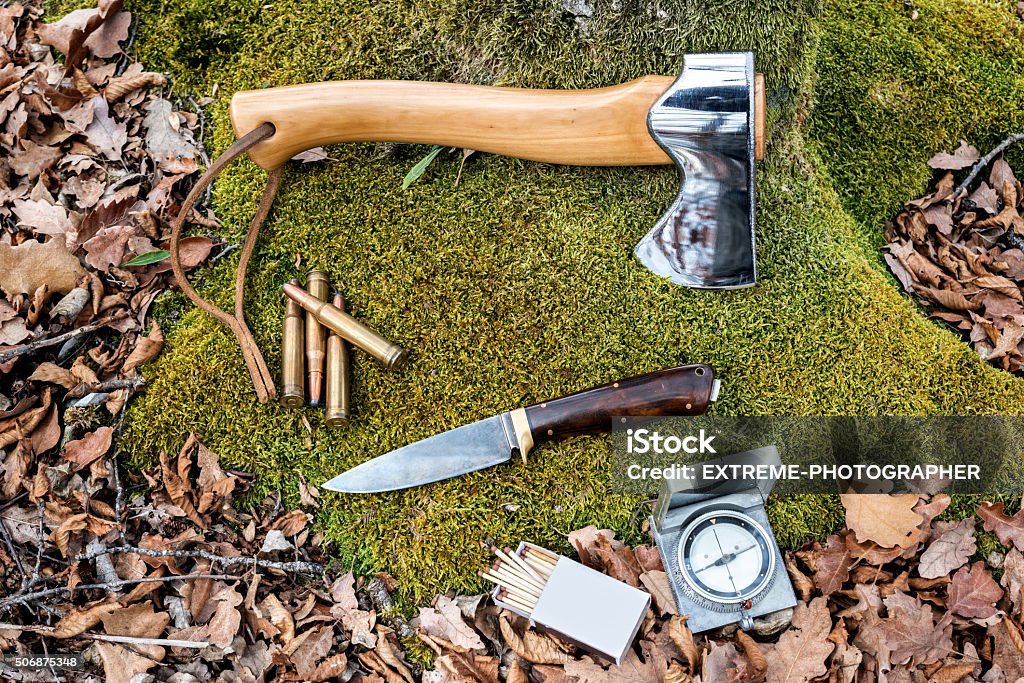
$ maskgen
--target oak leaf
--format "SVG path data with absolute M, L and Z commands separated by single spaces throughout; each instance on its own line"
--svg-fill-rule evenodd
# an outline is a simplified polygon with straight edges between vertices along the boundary
M 844 538 L 839 535 L 833 535 L 828 538 L 826 547 L 817 554 L 815 562 L 816 569 L 813 580 L 815 585 L 821 592 L 826 597 L 841 589 L 843 584 L 848 580 L 850 575 L 849 570 L 852 560 Z
M 26 199 L 15 201 L 12 210 L 18 220 L 18 226 L 32 229 L 36 233 L 55 236 L 67 233 L 73 226 L 69 218 L 67 209 L 60 205 L 41 200 Z
M 86 128 L 84 134 L 87 143 L 99 153 L 111 161 L 120 161 L 123 149 L 128 140 L 126 124 L 117 121 L 110 116 L 108 102 L 101 96 L 97 96 L 91 100 L 93 107 L 93 119 Z
M 877 627 L 881 637 L 890 650 L 893 664 L 902 665 L 912 662 L 916 666 L 922 666 L 939 661 L 953 649 L 949 616 L 945 616 L 936 624 L 931 607 L 917 599 L 898 590 L 883 600 L 888 612 L 888 617 L 880 622 Z
M 956 522 L 936 522 L 933 532 L 934 537 L 927 549 L 921 554 L 917 571 L 921 577 L 930 579 L 945 576 L 966 564 L 976 550 L 975 529 L 975 521 L 973 517 Z
M 969 568 L 963 567 L 954 575 L 948 590 L 947 609 L 951 612 L 970 619 L 987 620 L 999 613 L 995 605 L 1002 597 L 1003 591 L 981 561 L 977 561 Z
M 928 166 L 934 169 L 947 170 L 957 170 L 965 168 L 979 161 L 981 157 L 979 150 L 965 141 L 961 141 L 960 145 L 953 153 L 943 152 L 938 153 L 928 160 Z
M 654 604 L 661 616 L 678 614 L 676 603 L 670 587 L 666 572 L 659 570 L 643 572 L 639 578 L 643 586 L 651 595 Z
M 841 494 L 841 500 L 846 512 L 847 525 L 854 533 L 858 542 L 871 541 L 885 548 L 897 547 L 906 548 L 916 543 L 921 533 L 918 527 L 922 521 L 922 516 L 912 510 L 920 498 L 915 494 L 878 495 L 866 494 Z
M 45 284 L 51 292 L 66 293 L 74 289 L 78 281 L 86 272 L 77 259 L 68 252 L 63 240 L 59 239 L 52 239 L 45 243 L 29 239 L 16 247 L 0 242 L 0 288 L 8 297 L 33 293 Z
M 459 647 L 471 650 L 484 650 L 485 646 L 479 635 L 463 619 L 461 610 L 456 602 L 443 595 L 438 597 L 433 607 L 420 608 L 419 615 L 419 627 L 429 635 L 441 637 Z
M 559 648 L 555 642 L 549 637 L 535 632 L 528 627 L 521 637 L 514 629 L 506 613 L 502 613 L 499 621 L 501 633 L 509 647 L 521 658 L 535 664 L 567 664 L 572 658 Z
M 819 597 L 806 604 L 798 603 L 794 612 L 791 628 L 783 632 L 769 660 L 766 678 L 768 683 L 796 683 L 820 677 L 827 673 L 826 660 L 833 651 L 835 645 L 827 640 L 832 624 L 825 597 Z
M 112 444 L 113 430 L 110 426 L 103 426 L 77 440 L 69 442 L 65 448 L 63 455 L 64 459 L 71 463 L 76 471 L 83 469 L 99 458 L 106 454 Z
M 994 532 L 1002 544 L 1008 546 L 1012 545 L 1019 550 L 1024 550 L 1024 509 L 1011 516 L 1004 514 L 1004 505 L 1002 502 L 992 503 L 983 501 L 977 510 L 977 516 L 983 521 L 983 528 L 987 531 Z
M 158 662 L 138 654 L 124 647 L 113 643 L 97 642 L 96 647 L 102 660 L 107 683 L 129 683 L 134 680 L 137 675 L 145 672 L 155 666 Z
M 632 648 L 620 664 L 611 666 L 606 669 L 589 656 L 585 656 L 580 660 L 570 659 L 565 665 L 565 671 L 567 675 L 575 677 L 578 683 L 645 683 L 652 681 L 659 680 L 653 661 L 642 661 Z

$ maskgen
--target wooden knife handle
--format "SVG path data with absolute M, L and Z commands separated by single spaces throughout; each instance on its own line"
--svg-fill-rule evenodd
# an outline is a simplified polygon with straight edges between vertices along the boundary
M 615 416 L 663 416 L 703 414 L 711 401 L 714 389 L 714 371 L 709 365 L 688 365 L 660 371 L 620 381 L 524 408 L 534 442 L 569 436 L 609 431 Z
M 673 163 L 648 132 L 647 115 L 653 103 L 674 81 L 672 77 L 648 76 L 621 85 L 584 91 L 523 89 L 430 82 L 394 81 L 342 81 L 289 86 L 236 93 L 229 112 L 238 138 L 268 121 L 276 127 L 276 134 L 248 151 L 251 159 L 267 170 L 279 167 L 297 153 L 318 146 L 335 143 L 369 141 L 433 144 L 463 148 L 556 164 L 608 166 L 666 164 Z

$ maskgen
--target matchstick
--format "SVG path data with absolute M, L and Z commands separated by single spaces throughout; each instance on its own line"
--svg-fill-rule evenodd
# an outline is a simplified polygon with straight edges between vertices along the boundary
M 522 610 L 528 614 L 532 614 L 535 604 L 532 605 L 522 601 L 509 594 L 499 594 L 499 599 L 509 604 Z
M 552 566 L 535 559 L 534 555 L 528 555 L 524 560 L 528 563 L 546 579 L 550 578 L 553 568 Z
M 532 587 L 538 592 L 543 591 L 545 581 L 539 581 L 525 574 L 514 565 L 502 564 L 496 571 L 499 575 L 503 573 L 511 576 Z
M 504 579 L 509 583 L 522 589 L 531 594 L 539 595 L 543 591 L 543 587 L 535 585 L 518 575 L 513 574 L 503 567 L 500 568 L 491 572 L 491 573 L 499 578 Z
M 524 550 L 528 557 L 532 557 L 540 561 L 553 566 L 555 565 L 557 561 L 550 553 L 527 546 Z
M 523 569 L 528 574 L 543 585 L 546 581 L 546 579 L 542 577 L 520 557 L 509 548 L 505 548 L 500 556 L 509 558 L 509 560 Z M 498 550 L 495 546 L 494 551 Z
M 501 585 L 508 585 L 513 586 L 530 595 L 539 596 L 539 591 L 534 587 L 506 574 L 495 571 L 485 573 L 488 577 Z

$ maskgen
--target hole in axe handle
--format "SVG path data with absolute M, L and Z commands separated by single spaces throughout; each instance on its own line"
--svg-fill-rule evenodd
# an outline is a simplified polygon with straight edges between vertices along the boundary
M 531 434 L 535 442 L 576 435 L 597 433 L 611 430 L 612 419 L 619 416 L 660 416 L 702 414 L 710 403 L 714 385 L 714 370 L 708 365 L 688 365 L 664 370 L 608 384 L 525 408 Z

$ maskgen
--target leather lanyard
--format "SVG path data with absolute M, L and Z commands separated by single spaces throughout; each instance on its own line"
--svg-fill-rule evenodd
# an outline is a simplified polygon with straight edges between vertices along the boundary
M 235 336 L 239 344 L 259 401 L 264 404 L 276 396 L 275 382 L 244 318 L 244 285 L 246 270 L 257 239 L 259 229 L 265 221 L 278 192 L 282 176 L 282 168 L 277 168 L 269 172 L 265 189 L 256 212 L 249 226 L 241 253 L 235 281 L 234 315 L 229 314 L 200 296 L 190 284 L 181 264 L 179 249 L 182 230 L 189 213 L 202 192 L 231 162 L 254 146 L 274 135 L 275 127 L 270 123 L 264 123 L 235 142 L 211 164 L 189 193 L 179 213 L 173 222 L 170 240 L 170 259 L 174 275 L 180 288 L 191 301 L 227 326 Z

